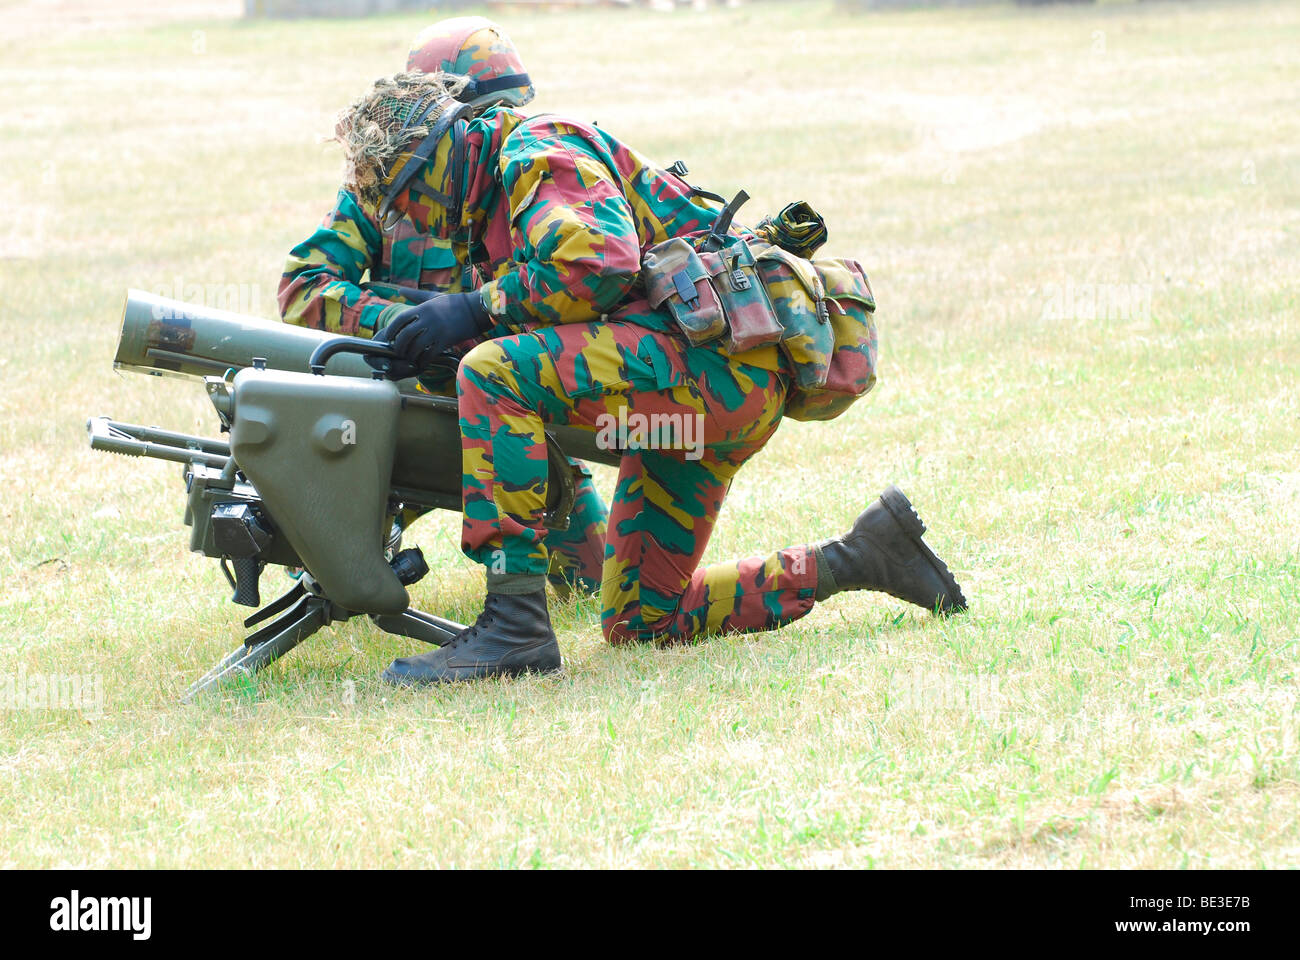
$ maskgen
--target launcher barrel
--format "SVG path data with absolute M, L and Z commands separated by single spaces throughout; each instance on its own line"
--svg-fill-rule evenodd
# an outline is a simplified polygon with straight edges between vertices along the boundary
M 264 358 L 271 369 L 309 373 L 308 359 L 316 347 L 333 335 L 320 331 L 169 299 L 138 290 L 129 290 L 124 308 L 121 332 L 113 367 L 156 375 L 170 374 L 196 377 L 221 376 L 228 370 L 253 366 L 253 358 Z M 334 375 L 370 377 L 371 369 L 360 356 L 341 356 L 331 363 L 329 372 Z

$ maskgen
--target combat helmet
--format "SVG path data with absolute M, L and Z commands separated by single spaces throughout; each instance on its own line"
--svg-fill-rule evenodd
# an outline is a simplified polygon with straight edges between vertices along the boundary
M 488 19 L 476 15 L 441 20 L 424 29 L 417 37 L 408 57 L 407 70 L 428 73 L 442 72 L 468 78 L 468 83 L 457 95 L 458 99 L 472 106 L 477 113 L 499 104 L 520 108 L 533 99 L 535 91 L 517 50 L 501 27 Z

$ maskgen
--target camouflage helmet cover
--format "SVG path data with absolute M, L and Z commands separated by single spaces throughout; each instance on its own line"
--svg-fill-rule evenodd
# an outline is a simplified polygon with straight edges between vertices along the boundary
M 533 99 L 535 91 L 517 50 L 500 26 L 483 17 L 468 16 L 441 20 L 424 29 L 417 37 L 408 57 L 407 70 L 429 73 L 447 73 L 469 78 L 469 82 L 458 97 L 479 111 L 501 103 L 516 107 L 523 106 Z

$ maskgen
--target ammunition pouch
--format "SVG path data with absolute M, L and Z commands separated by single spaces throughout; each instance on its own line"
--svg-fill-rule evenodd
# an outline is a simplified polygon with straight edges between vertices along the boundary
M 650 307 L 667 310 L 693 346 L 717 343 L 722 352 L 732 355 L 780 342 L 783 330 L 760 276 L 753 252 L 742 238 L 729 237 L 720 250 L 699 252 L 685 238 L 674 238 L 650 248 L 643 259 L 643 271 Z
M 791 380 L 784 415 L 797 420 L 833 419 L 872 387 L 876 381 L 877 336 L 874 320 L 875 301 L 864 271 L 858 261 L 834 258 L 807 259 L 766 239 L 747 239 L 727 233 L 733 213 L 747 198 L 743 192 L 724 209 L 712 231 L 703 237 L 670 239 L 648 248 L 643 256 L 641 273 L 650 307 L 666 311 L 693 345 L 710 346 L 729 356 L 779 343 Z M 808 207 L 802 214 L 824 236 L 824 222 Z

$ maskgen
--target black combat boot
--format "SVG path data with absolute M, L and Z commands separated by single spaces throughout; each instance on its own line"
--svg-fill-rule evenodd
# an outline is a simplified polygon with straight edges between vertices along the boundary
M 381 674 L 384 680 L 395 685 L 419 685 L 469 680 L 497 676 L 513 676 L 529 672 L 547 673 L 562 670 L 562 658 L 550 621 L 544 588 L 533 592 L 519 594 L 488 592 L 483 611 L 475 621 L 447 644 L 433 651 L 417 656 L 397 659 Z
M 814 545 L 818 567 L 817 601 L 844 590 L 866 590 L 879 591 L 942 614 L 966 610 L 966 602 L 957 583 L 944 564 L 921 539 L 926 528 L 906 497 L 896 486 L 891 486 L 858 517 L 849 534 Z

